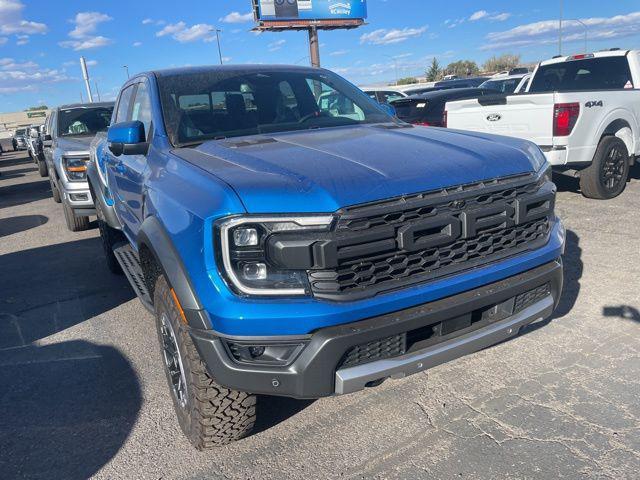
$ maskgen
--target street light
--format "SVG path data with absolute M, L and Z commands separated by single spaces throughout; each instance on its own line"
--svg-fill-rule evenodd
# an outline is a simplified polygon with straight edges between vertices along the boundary
M 398 72 L 398 65 L 397 58 L 389 55 L 384 55 L 383 53 L 383 56 L 389 58 L 394 62 L 395 66 L 395 86 L 398 86 L 398 79 L 399 81 Z
M 127 65 L 124 65 L 123 68 L 125 69 L 128 80 L 130 77 L 129 73 L 129 69 Z
M 560 8 L 559 29 L 559 55 L 562 55 L 562 33 L 563 13 L 563 0 L 559 0 L 560 4 Z
M 588 33 L 588 28 L 586 24 L 582 21 L 578 19 L 569 19 L 566 21 L 574 21 L 580 24 L 584 29 L 584 53 L 587 53 Z
M 215 32 L 216 34 L 216 38 L 219 56 L 220 65 L 223 65 L 223 59 L 221 51 L 220 38 L 219 33 L 223 32 L 222 31 L 221 29 L 215 28 L 210 28 L 209 32 Z

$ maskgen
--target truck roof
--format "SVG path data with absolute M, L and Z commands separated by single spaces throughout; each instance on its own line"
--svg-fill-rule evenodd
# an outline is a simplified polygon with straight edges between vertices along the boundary
M 154 70 L 146 73 L 151 73 L 159 77 L 171 76 L 200 73 L 215 72 L 250 72 L 254 73 L 259 72 L 289 71 L 302 72 L 318 72 L 318 68 L 294 65 L 272 64 L 238 64 L 236 65 L 212 65 L 183 67 Z
M 65 109 L 80 108 L 87 107 L 85 108 L 94 107 L 107 107 L 114 106 L 116 102 L 95 102 L 93 103 L 78 103 L 61 105 L 56 108 L 59 109 Z
M 616 57 L 625 56 L 633 50 L 625 50 L 615 49 L 613 50 L 600 51 L 591 53 L 565 56 L 557 57 L 541 62 L 540 65 L 547 65 L 561 63 L 575 59 L 576 60 L 582 59 L 573 57 L 587 56 L 583 58 L 593 58 Z

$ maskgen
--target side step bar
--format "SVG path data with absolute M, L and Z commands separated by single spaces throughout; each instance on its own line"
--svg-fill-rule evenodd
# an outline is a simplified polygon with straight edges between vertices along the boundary
M 154 314 L 154 309 L 151 298 L 144 279 L 144 275 L 141 267 L 138 255 L 128 243 L 119 243 L 113 247 L 113 251 L 127 278 L 133 289 L 140 300 L 147 310 Z

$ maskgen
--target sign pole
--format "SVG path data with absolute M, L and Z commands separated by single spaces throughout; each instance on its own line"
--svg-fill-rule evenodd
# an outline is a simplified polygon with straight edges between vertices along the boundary
M 313 67 L 320 68 L 320 59 L 319 42 L 318 31 L 316 26 L 310 26 L 308 30 L 309 38 L 309 44 L 311 64 Z

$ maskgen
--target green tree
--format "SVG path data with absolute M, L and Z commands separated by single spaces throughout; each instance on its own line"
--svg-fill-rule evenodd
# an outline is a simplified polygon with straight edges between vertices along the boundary
M 451 63 L 445 68 L 444 73 L 446 75 L 456 75 L 460 77 L 473 76 L 478 74 L 480 70 L 476 62 L 469 60 L 461 60 Z
M 33 111 L 48 110 L 48 106 L 44 105 L 40 105 L 42 106 L 34 106 L 27 109 L 24 111 Z
M 430 66 L 426 73 L 426 78 L 428 82 L 434 82 L 440 79 L 442 72 L 438 60 L 434 57 Z
M 499 72 L 505 70 L 510 70 L 516 67 L 520 64 L 521 59 L 521 55 L 504 54 L 500 56 L 493 56 L 484 63 L 483 67 L 485 71 L 490 72 Z
M 418 83 L 418 80 L 414 77 L 407 77 L 403 78 L 400 78 L 397 83 L 399 85 L 408 85 Z

